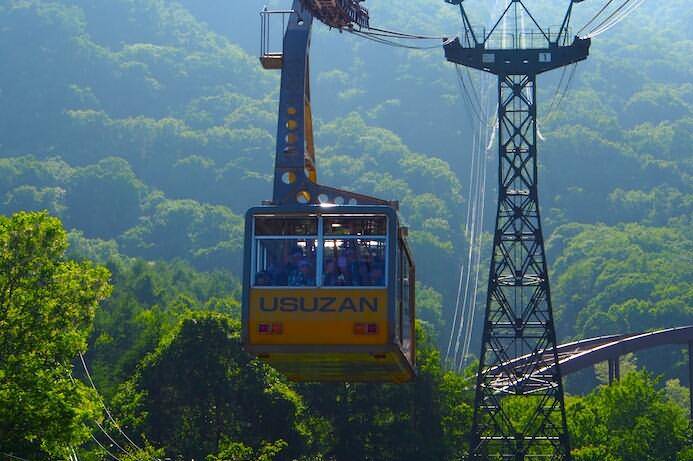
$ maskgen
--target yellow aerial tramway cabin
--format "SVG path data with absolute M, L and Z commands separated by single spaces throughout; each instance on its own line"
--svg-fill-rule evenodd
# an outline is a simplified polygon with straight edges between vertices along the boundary
M 395 203 L 318 184 L 315 165 L 309 83 L 309 50 L 311 26 L 314 16 L 333 27 L 341 27 L 342 23 L 330 23 L 326 18 L 356 18 L 354 24 L 367 25 L 367 13 L 357 0 L 294 0 L 291 10 L 262 12 L 262 52 L 260 60 L 265 69 L 282 69 L 274 176 L 273 200 L 246 213 L 243 294 L 243 342 L 246 350 L 264 360 L 295 381 L 383 382 L 407 382 L 415 377 L 415 270 L 411 253 L 407 245 L 407 230 L 400 225 Z M 282 15 L 283 47 L 281 52 L 271 51 L 266 43 L 272 14 Z
M 406 233 L 399 226 L 396 210 L 388 206 L 318 206 L 297 207 L 257 207 L 248 211 L 246 223 L 244 317 L 246 349 L 264 359 L 295 381 L 375 381 L 406 382 L 414 377 L 415 345 L 414 268 L 406 241 Z

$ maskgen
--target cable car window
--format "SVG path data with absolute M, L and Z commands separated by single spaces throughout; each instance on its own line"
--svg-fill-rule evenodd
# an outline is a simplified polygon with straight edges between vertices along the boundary
M 339 286 L 373 286 L 382 287 L 386 285 L 386 238 L 380 238 L 360 239 L 362 238 L 334 239 L 325 238 L 323 245 L 323 265 L 322 286 L 334 287 Z
M 368 217 L 329 217 L 324 219 L 324 234 L 334 236 L 340 235 L 363 236 L 385 236 L 387 231 L 387 222 L 385 216 L 370 216 Z
M 255 222 L 255 236 L 313 236 L 317 235 L 317 218 L 313 217 L 296 217 L 283 216 L 279 217 L 256 217 Z
M 280 238 L 266 239 L 258 238 L 256 241 L 254 286 L 272 286 L 281 287 L 285 286 L 296 287 L 316 285 L 316 251 L 317 247 L 315 239 L 286 239 Z

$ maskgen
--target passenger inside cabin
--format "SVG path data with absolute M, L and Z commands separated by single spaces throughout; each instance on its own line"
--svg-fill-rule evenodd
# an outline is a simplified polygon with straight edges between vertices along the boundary
M 311 265 L 307 260 L 303 259 L 298 262 L 298 266 L 293 272 L 289 273 L 288 282 L 289 286 L 315 286 L 315 277 Z
M 370 264 L 364 261 L 359 263 L 358 268 L 358 285 L 363 286 L 368 286 L 372 285 L 371 280 L 371 271 Z
M 335 261 L 331 258 L 327 258 L 324 263 L 324 270 L 322 286 L 337 286 L 338 276 L 337 267 Z
M 273 284 L 273 278 L 270 272 L 266 271 L 261 271 L 256 274 L 255 285 L 258 286 L 272 286 Z
M 370 286 L 380 286 L 384 285 L 385 281 L 384 274 L 384 267 L 381 263 L 376 263 L 372 268 L 370 274 Z
M 353 286 L 353 273 L 351 269 L 351 264 L 346 256 L 339 256 L 337 260 L 337 281 L 336 286 Z

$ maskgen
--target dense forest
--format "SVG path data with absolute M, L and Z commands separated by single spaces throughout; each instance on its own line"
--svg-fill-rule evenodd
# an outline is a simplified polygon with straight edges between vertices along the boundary
M 0 189 L 0 459 L 190 459 L 215 461 L 364 460 L 459 460 L 465 451 L 464 436 L 471 420 L 473 363 L 459 373 L 448 368 L 442 352 L 450 334 L 461 263 L 465 262 L 470 240 L 463 228 L 470 201 L 470 166 L 476 121 L 441 50 L 391 49 L 317 25 L 313 35 L 312 78 L 319 179 L 322 183 L 400 201 L 417 264 L 419 377 L 408 385 L 297 385 L 243 352 L 240 343 L 240 274 L 244 210 L 271 196 L 279 74 L 262 70 L 257 60 L 260 10 L 265 3 L 286 8 L 288 1 L 152 0 L 5 0 L 0 11 Z M 555 111 L 552 104 L 560 73 L 540 77 L 540 189 L 559 341 L 619 332 L 634 332 L 693 323 L 693 64 L 692 9 L 682 0 L 646 4 L 616 28 L 593 42 L 590 60 L 578 66 L 569 91 Z M 627 357 L 622 381 L 606 387 L 601 367 L 567 378 L 569 427 L 576 461 L 693 460 L 688 420 L 687 361 L 683 348 L 669 347 Z M 458 12 L 441 0 L 380 1 L 369 4 L 374 23 L 398 30 L 437 35 L 460 30 Z M 489 171 L 477 311 L 483 310 L 485 270 L 495 205 L 495 154 L 484 156 Z

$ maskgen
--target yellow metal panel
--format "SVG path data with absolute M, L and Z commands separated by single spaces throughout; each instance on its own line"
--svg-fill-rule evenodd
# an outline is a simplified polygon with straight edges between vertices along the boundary
M 324 289 L 320 288 L 306 289 L 278 289 L 254 288 L 250 290 L 248 324 L 249 341 L 251 345 L 367 345 L 386 344 L 389 338 L 387 293 L 386 289 L 353 290 L 349 289 Z M 259 334 L 259 325 L 272 323 L 281 323 L 282 334 Z M 355 334 L 355 323 L 377 324 L 377 334 Z
M 313 382 L 317 381 L 352 382 L 389 382 L 400 383 L 410 381 L 414 376 L 413 369 L 399 351 L 375 355 L 367 353 L 320 353 L 268 354 L 262 358 L 279 370 L 293 381 Z

